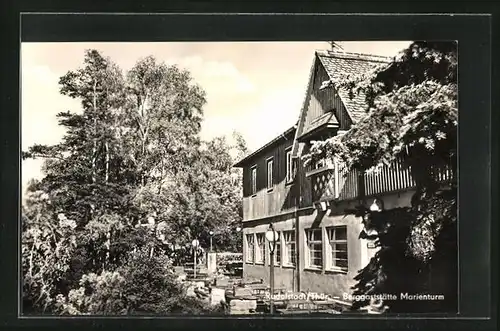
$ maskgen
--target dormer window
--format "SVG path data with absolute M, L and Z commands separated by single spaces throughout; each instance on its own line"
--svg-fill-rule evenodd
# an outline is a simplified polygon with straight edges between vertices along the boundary
M 339 128 L 339 123 L 335 115 L 334 109 L 316 118 L 306 127 L 302 133 L 298 138 L 299 141 L 308 143 L 313 140 L 323 140 L 328 138 L 334 135 Z

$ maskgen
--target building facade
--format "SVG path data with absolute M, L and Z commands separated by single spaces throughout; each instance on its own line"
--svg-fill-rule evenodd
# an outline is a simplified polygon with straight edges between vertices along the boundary
M 369 206 L 375 202 L 385 209 L 410 206 L 415 184 L 408 169 L 404 169 L 398 161 L 378 172 L 364 173 L 348 169 L 337 159 L 317 159 L 306 167 L 301 160 L 301 156 L 308 151 L 313 141 L 339 135 L 348 130 L 365 115 L 367 106 L 363 95 L 350 96 L 347 90 L 335 86 L 325 87 L 346 74 L 360 74 L 389 61 L 388 58 L 369 55 L 339 52 L 319 51 L 315 54 L 304 102 L 296 124 L 276 138 L 239 162 L 235 166 L 243 168 L 243 229 L 244 279 L 262 279 L 269 284 L 269 246 L 264 238 L 270 223 L 280 235 L 275 254 L 275 286 L 294 291 L 308 291 L 327 294 L 340 300 L 352 292 L 351 288 L 356 282 L 354 278 L 376 252 L 374 243 L 358 237 L 363 228 L 362 219 L 346 212 L 362 204 Z M 444 170 L 443 177 L 448 174 Z

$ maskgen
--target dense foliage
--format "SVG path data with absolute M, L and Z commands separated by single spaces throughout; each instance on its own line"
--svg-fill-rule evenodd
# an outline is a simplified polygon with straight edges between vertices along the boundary
M 394 293 L 398 295 L 402 292 L 444 294 L 446 299 L 439 302 L 421 302 L 413 306 L 407 302 L 386 302 L 388 310 L 399 312 L 420 310 L 426 312 L 426 304 L 437 310 L 456 310 L 457 283 L 457 260 L 456 243 L 457 198 L 455 177 L 447 187 L 442 187 L 438 181 L 437 172 L 444 169 L 456 175 L 458 109 L 457 90 L 457 46 L 455 42 L 414 42 L 389 63 L 374 66 L 372 71 L 357 75 L 346 75 L 332 84 L 336 88 L 347 89 L 352 97 L 359 92 L 366 97 L 366 116 L 345 133 L 323 141 L 315 142 L 305 159 L 306 163 L 317 157 L 329 157 L 335 155 L 345 162 L 349 168 L 364 171 L 376 171 L 397 159 L 402 161 L 403 166 L 409 168 L 417 186 L 411 207 L 395 211 L 385 211 L 375 214 L 365 210 L 358 211 L 364 219 L 377 219 L 375 228 L 378 232 L 376 238 L 380 249 L 364 270 L 357 277 L 358 283 L 355 287 L 355 294 Z M 354 309 L 363 306 L 367 302 L 356 302 Z
M 152 57 L 141 59 L 125 75 L 118 66 L 95 50 L 87 50 L 82 68 L 69 72 L 60 78 L 60 94 L 81 100 L 81 113 L 61 112 L 57 116 L 66 133 L 61 142 L 53 146 L 35 145 L 23 153 L 23 158 L 44 158 L 43 179 L 30 183 L 23 211 L 23 291 L 25 311 L 81 314 L 164 313 L 188 309 L 186 305 L 201 306 L 185 296 L 166 267 L 193 253 L 187 246 L 196 237 L 204 248 L 208 247 L 210 229 L 221 235 L 214 245 L 229 245 L 237 252 L 241 234 L 234 230 L 241 221 L 241 172 L 231 167 L 235 158 L 247 153 L 246 145 L 241 136 L 235 133 L 236 144 L 232 145 L 222 137 L 206 142 L 199 139 L 206 94 L 192 79 L 187 71 L 158 62 Z
M 56 299 L 56 304 L 63 314 L 109 314 L 149 315 L 176 314 L 194 314 L 222 312 L 221 307 L 211 307 L 193 297 L 188 297 L 182 284 L 175 281 L 176 276 L 173 272 L 168 258 L 164 256 L 149 256 L 149 250 L 142 250 L 138 252 L 131 253 L 127 262 L 114 271 L 103 271 L 99 274 L 90 273 L 81 277 L 78 288 L 72 289 L 66 297 L 59 293 Z

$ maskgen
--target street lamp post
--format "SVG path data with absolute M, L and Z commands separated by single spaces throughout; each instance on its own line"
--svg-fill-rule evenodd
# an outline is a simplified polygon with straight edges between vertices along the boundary
M 276 244 L 279 238 L 279 233 L 275 231 L 272 222 L 269 226 L 268 230 L 265 235 L 269 243 L 270 255 L 270 309 L 270 313 L 273 314 L 274 312 L 274 304 L 273 300 L 274 292 L 274 253 L 276 248 Z
M 212 244 L 214 232 L 212 231 L 209 232 L 210 238 L 210 252 L 213 252 L 213 242 Z
M 197 252 L 197 248 L 199 245 L 199 241 L 196 239 L 195 238 L 192 242 L 193 250 L 194 269 L 194 278 L 196 281 L 196 274 Z
M 378 199 L 374 199 L 373 203 L 372 204 L 369 208 L 371 212 L 379 212 L 383 210 L 383 201 Z

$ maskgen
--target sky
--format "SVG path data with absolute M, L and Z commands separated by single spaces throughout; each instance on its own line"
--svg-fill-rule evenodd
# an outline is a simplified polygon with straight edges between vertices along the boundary
M 207 92 L 207 103 L 204 108 L 204 120 L 201 133 L 202 139 L 208 140 L 216 136 L 231 135 L 234 130 L 242 134 L 251 150 L 255 150 L 292 126 L 297 120 L 304 98 L 309 74 L 315 50 L 330 49 L 327 42 L 198 42 L 119 43 L 21 43 L 21 82 L 22 150 L 26 150 L 32 144 L 57 144 L 65 133 L 58 125 L 55 115 L 63 111 L 80 111 L 80 101 L 59 94 L 58 78 L 70 70 L 75 70 L 83 65 L 84 50 L 96 49 L 119 65 L 124 71 L 128 70 L 141 58 L 152 55 L 160 62 L 175 64 L 191 72 L 193 79 Z M 339 42 L 344 51 L 389 56 L 393 56 L 409 45 L 409 41 L 378 42 Z M 41 177 L 42 160 L 27 160 L 22 162 L 22 179 L 23 193 L 28 179 Z

